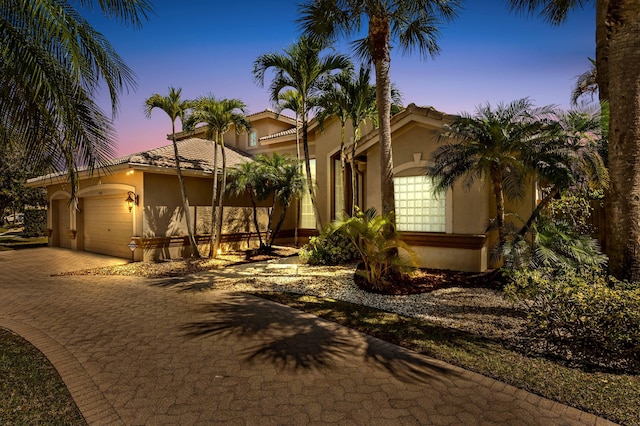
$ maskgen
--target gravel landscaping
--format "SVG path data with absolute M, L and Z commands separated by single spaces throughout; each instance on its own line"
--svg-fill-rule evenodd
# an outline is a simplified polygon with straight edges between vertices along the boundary
M 179 260 L 154 263 L 135 263 L 119 266 L 74 272 L 73 274 L 97 274 L 138 275 L 148 277 L 154 284 L 184 290 L 201 291 L 210 289 L 230 291 L 249 292 L 276 291 L 317 296 L 359 304 L 419 319 L 423 319 L 444 326 L 471 332 L 487 338 L 509 340 L 517 336 L 526 320 L 524 312 L 502 297 L 501 293 L 493 289 L 461 286 L 448 286 L 424 293 L 407 295 L 386 295 L 364 292 L 354 282 L 355 265 L 339 266 L 312 266 L 300 263 L 297 257 L 279 257 L 295 254 L 291 248 L 279 248 L 269 260 L 262 260 L 266 257 L 248 259 L 244 256 L 230 254 L 214 260 Z M 447 282 L 448 276 L 444 270 L 428 276 L 429 280 Z M 236 264 L 250 260 L 259 262 Z

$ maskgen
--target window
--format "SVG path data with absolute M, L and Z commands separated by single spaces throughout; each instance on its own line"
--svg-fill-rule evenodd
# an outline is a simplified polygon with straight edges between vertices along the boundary
M 307 189 L 305 187 L 305 194 L 302 198 L 300 204 L 300 228 L 304 228 L 315 229 L 316 225 L 315 216 L 311 199 L 310 195 Z M 310 162 L 310 166 L 312 178 L 312 184 L 316 185 L 315 184 L 316 174 L 316 160 L 311 158 Z M 306 167 L 303 162 L 303 173 L 306 177 Z
M 251 130 L 249 133 L 248 140 L 248 146 L 251 147 L 256 147 L 257 145 L 257 133 L 255 130 Z
M 410 176 L 408 177 L 398 177 L 394 178 L 396 220 L 398 231 L 429 232 L 446 232 L 446 207 L 445 203 L 446 193 L 434 194 L 431 180 L 423 176 Z

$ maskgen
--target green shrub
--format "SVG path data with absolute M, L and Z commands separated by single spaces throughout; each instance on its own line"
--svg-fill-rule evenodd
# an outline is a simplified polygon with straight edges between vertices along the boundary
M 356 207 L 356 215 L 337 221 L 332 224 L 336 231 L 346 235 L 358 252 L 363 267 L 358 271 L 375 290 L 381 290 L 400 273 L 406 272 L 415 268 L 416 262 L 415 255 L 408 245 L 399 239 L 398 234 L 393 232 L 389 236 L 386 231 L 389 227 L 393 228 L 394 223 L 392 214 L 386 215 L 377 215 L 375 209 L 368 209 L 365 213 Z
M 335 232 L 331 226 L 327 226 L 318 236 L 310 238 L 309 243 L 303 246 L 300 251 L 299 256 L 303 262 L 313 265 L 335 265 L 353 262 L 359 259 L 359 254 L 355 247 L 348 238 L 347 236 L 340 232 Z
M 628 369 L 640 370 L 640 287 L 624 282 L 620 282 L 608 276 L 598 268 L 583 268 L 579 270 L 569 270 L 561 272 L 545 269 L 517 271 L 513 273 L 511 283 L 506 286 L 505 293 L 508 297 L 523 302 L 528 311 L 527 333 L 535 347 L 539 346 L 544 351 L 576 362 Z

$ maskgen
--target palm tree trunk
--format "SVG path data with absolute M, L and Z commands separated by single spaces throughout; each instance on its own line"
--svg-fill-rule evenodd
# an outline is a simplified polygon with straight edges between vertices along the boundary
M 349 209 L 347 205 L 348 193 L 347 187 L 346 168 L 345 141 L 346 123 L 342 121 L 341 126 L 340 154 L 340 159 L 341 175 L 340 175 L 342 187 L 343 197 L 343 210 L 342 214 L 345 215 L 348 210 L 353 211 L 353 206 Z
M 195 240 L 193 227 L 191 222 L 190 209 L 188 198 L 186 192 L 186 188 L 182 173 L 178 149 L 175 134 L 175 121 L 172 121 L 172 137 L 174 153 L 174 157 L 176 162 L 176 169 L 180 187 L 181 195 L 188 233 L 190 245 L 192 249 L 192 256 L 197 259 L 201 258 L 196 240 Z
M 273 246 L 276 237 L 281 228 L 282 225 L 285 219 L 288 208 L 288 205 L 283 205 L 282 207 L 282 211 L 280 215 L 279 219 L 273 232 L 270 241 L 269 246 Z
M 216 230 L 214 248 L 216 255 L 217 255 L 220 246 L 220 242 L 222 233 L 222 228 L 224 208 L 224 203 L 226 188 L 226 155 L 224 141 L 222 135 L 219 136 L 220 143 L 222 163 L 222 180 L 220 188 L 220 192 L 218 200 L 218 213 L 216 219 Z
M 268 216 L 267 231 L 267 235 L 266 240 L 267 238 L 270 242 L 272 239 L 268 235 L 272 225 L 272 221 L 273 215 L 275 212 L 276 205 L 277 203 L 278 192 L 276 189 L 273 194 L 273 199 L 271 208 Z M 269 243 L 269 246 L 271 246 L 271 243 Z
M 553 187 L 549 193 L 538 204 L 534 210 L 531 214 L 527 221 L 519 231 L 517 235 L 516 240 L 520 240 L 525 237 L 526 233 L 530 230 L 533 224 L 540 216 L 542 212 L 556 196 L 559 192 L 559 188 Z
M 357 146 L 359 139 L 359 132 L 357 128 L 354 131 L 354 140 L 352 145 L 352 149 L 350 162 L 351 168 L 351 175 L 352 197 L 352 216 L 356 215 L 355 214 L 355 209 L 358 203 L 357 183 L 356 162 L 355 158 L 356 156 Z
M 621 1 L 609 0 L 606 21 L 609 26 L 608 57 L 608 95 L 610 108 L 609 159 L 611 179 L 608 208 L 607 247 L 610 271 L 616 278 L 640 281 L 640 164 L 638 160 L 640 156 L 640 5 L 638 0 L 625 2 Z
M 493 166 L 490 171 L 490 174 L 493 186 L 493 190 L 496 202 L 496 219 L 498 230 L 498 240 L 500 259 L 502 259 L 506 243 L 505 214 L 503 184 L 502 185 L 503 179 L 502 172 L 497 166 Z
M 248 189 L 252 205 L 253 211 L 253 217 L 254 225 L 259 241 L 259 246 L 261 249 L 264 245 L 261 234 L 257 216 L 257 203 L 255 198 L 255 194 L 253 188 L 250 186 Z
M 316 220 L 316 229 L 320 232 L 323 228 L 322 221 L 318 207 L 317 202 L 314 185 L 312 179 L 310 164 L 310 158 L 308 142 L 308 121 L 306 115 L 303 118 L 302 128 L 303 130 L 303 149 L 305 161 L 307 180 L 307 184 Z
M 214 248 L 216 238 L 215 234 L 216 230 L 216 210 L 217 202 L 218 182 L 217 171 L 218 173 L 217 164 L 218 151 L 217 146 L 217 133 L 216 136 L 216 140 L 213 140 L 214 158 L 213 176 L 212 203 L 211 226 L 211 237 L 209 254 L 209 258 L 215 258 L 217 252 Z
M 389 18 L 385 16 L 378 16 L 372 15 L 370 19 L 369 28 L 369 35 L 373 49 L 372 56 L 375 65 L 376 81 L 376 99 L 378 112 L 379 126 L 380 165 L 381 185 L 381 206 L 383 215 L 391 213 L 395 211 L 393 175 L 393 164 L 390 123 L 391 103 L 390 58 L 390 49 L 389 45 L 390 35 Z

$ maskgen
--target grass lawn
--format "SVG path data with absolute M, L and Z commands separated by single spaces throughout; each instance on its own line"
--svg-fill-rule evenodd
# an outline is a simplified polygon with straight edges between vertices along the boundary
M 46 246 L 48 241 L 48 237 L 23 237 L 15 235 L 8 235 L 4 236 L 0 236 L 0 251 L 5 250 L 13 250 L 30 248 L 41 247 Z
M 392 343 L 414 350 L 421 353 L 497 379 L 546 397 L 609 419 L 622 424 L 640 425 L 640 376 L 586 371 L 565 366 L 547 359 L 530 357 L 488 339 L 483 339 L 471 334 L 363 306 L 335 300 L 288 293 L 256 293 L 256 295 L 302 310 Z
M 42 353 L 22 338 L 4 329 L 0 329 L 0 424 L 7 425 L 86 425 L 85 421 L 64 384 L 58 373 Z

